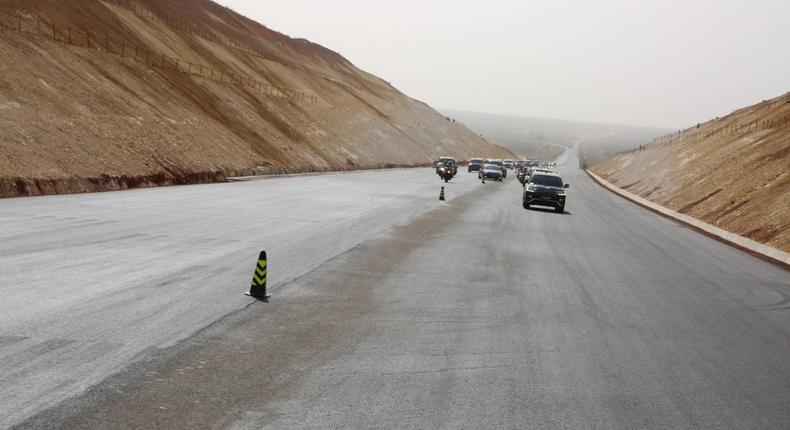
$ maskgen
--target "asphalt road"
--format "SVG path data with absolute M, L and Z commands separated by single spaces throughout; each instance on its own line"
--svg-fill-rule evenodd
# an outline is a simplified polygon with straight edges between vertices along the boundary
M 284 284 L 315 269 L 328 260 L 436 205 L 441 183 L 428 168 L 282 178 L 246 182 L 161 188 L 104 193 L 0 200 L 0 390 L 0 428 L 4 428 L 75 395 L 156 349 L 172 345 L 224 316 L 247 305 L 251 300 L 242 294 L 249 286 L 259 251 L 266 248 L 272 267 L 268 278 L 273 285 Z M 447 193 L 448 201 L 478 185 L 470 181 Z
M 1 241 L 0 258 L 0 415 L 5 426 L 21 422 L 20 428 L 471 428 L 790 428 L 790 277 L 786 271 L 653 214 L 601 189 L 580 172 L 574 153 L 565 152 L 560 168 L 571 187 L 565 214 L 522 209 L 517 181 L 481 184 L 464 172 L 448 186 L 449 202 L 436 201 L 440 181 L 428 170 L 364 173 L 0 202 Z M 259 248 L 269 249 L 274 299 L 266 305 L 241 296 Z

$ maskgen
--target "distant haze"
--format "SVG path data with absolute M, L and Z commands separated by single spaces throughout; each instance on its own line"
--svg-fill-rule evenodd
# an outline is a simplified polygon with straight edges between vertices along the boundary
M 322 1 L 318 0 L 219 0 L 225 5 L 271 28 L 294 37 L 304 37 L 341 53 L 356 65 L 388 81 L 411 96 L 437 107 L 474 111 L 610 123 L 673 127 L 684 127 L 790 91 L 790 0 L 620 0 L 582 1 L 488 0 L 484 1 L 416 0 L 387 1 L 365 0 Z

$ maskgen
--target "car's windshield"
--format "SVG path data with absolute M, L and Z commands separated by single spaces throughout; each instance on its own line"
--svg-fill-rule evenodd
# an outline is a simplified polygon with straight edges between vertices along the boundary
M 480 159 L 473 159 L 469 162 L 472 164 L 481 164 L 482 162 L 482 160 Z
M 558 187 L 563 187 L 563 182 L 561 178 L 557 176 L 541 175 L 533 175 L 531 178 L 530 183 L 536 185 Z
M 500 170 L 499 167 L 494 165 L 489 164 L 484 166 L 484 169 L 487 170 L 499 171 Z
M 499 161 L 492 161 L 490 164 L 498 166 L 503 166 L 503 162 Z

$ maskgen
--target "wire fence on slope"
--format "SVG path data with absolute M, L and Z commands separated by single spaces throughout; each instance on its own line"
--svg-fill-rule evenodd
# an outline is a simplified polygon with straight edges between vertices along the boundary
M 308 73 L 319 74 L 318 73 L 301 65 L 276 54 L 259 49 L 255 49 L 226 36 L 221 35 L 191 23 L 179 20 L 170 16 L 154 12 L 134 0 L 96 0 L 102 2 L 111 3 L 126 9 L 138 15 L 160 23 L 175 30 L 189 34 L 234 50 L 241 51 L 245 53 L 278 63 L 286 67 L 303 72 Z M 258 38 L 264 43 L 271 43 L 263 39 Z
M 155 52 L 112 39 L 106 35 L 101 35 L 85 30 L 55 24 L 32 12 L 21 13 L 15 10 L 0 10 L 0 29 L 32 34 L 49 38 L 57 42 L 68 44 L 77 47 L 93 49 L 108 54 L 130 59 L 153 68 L 174 71 L 199 77 L 221 83 L 251 88 L 272 97 L 289 99 L 301 104 L 316 106 L 318 101 L 317 97 L 308 95 L 299 91 L 282 88 L 233 72 L 215 69 L 207 65 L 186 61 L 177 57 Z
M 182 32 L 248 55 L 277 63 L 285 67 L 315 76 L 335 84 L 342 84 L 336 79 L 292 61 L 288 60 L 281 56 L 268 51 L 250 47 L 231 38 L 217 33 L 206 28 L 174 18 L 174 17 L 152 11 L 135 0 L 94 0 L 116 5 L 139 15 L 166 26 L 176 31 Z M 340 63 L 325 63 L 334 69 L 341 70 L 345 67 Z M 258 36 L 254 36 L 261 44 L 269 44 L 278 45 Z M 358 90 L 354 85 L 344 84 Z
M 723 136 L 735 136 L 753 132 L 773 129 L 790 125 L 790 113 L 781 117 L 758 119 L 745 122 L 732 122 L 716 127 L 717 123 L 723 120 L 718 118 L 691 127 L 683 130 L 653 139 L 650 145 L 643 145 L 629 152 L 642 150 L 653 147 L 671 146 L 677 143 L 703 138 L 707 138 Z M 760 112 L 767 113 L 784 108 L 790 108 L 790 92 L 770 101 L 765 101 L 756 108 Z

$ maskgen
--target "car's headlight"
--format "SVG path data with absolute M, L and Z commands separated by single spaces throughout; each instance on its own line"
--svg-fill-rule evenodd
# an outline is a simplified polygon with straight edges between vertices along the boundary
M 559 191 L 557 195 L 560 197 L 564 197 L 566 196 L 566 192 L 565 191 L 561 191 L 560 193 Z
M 535 190 L 536 189 L 532 186 L 527 186 L 527 191 L 534 192 Z

